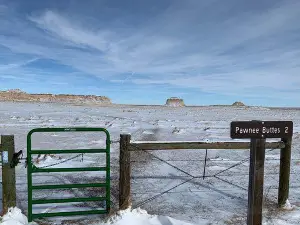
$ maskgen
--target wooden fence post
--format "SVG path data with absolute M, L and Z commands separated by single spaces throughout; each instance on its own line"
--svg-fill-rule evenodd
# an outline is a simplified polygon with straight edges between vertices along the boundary
M 280 154 L 280 168 L 279 181 L 278 200 L 278 206 L 280 207 L 284 206 L 287 200 L 288 200 L 289 192 L 289 186 L 290 172 L 291 152 L 292 138 L 282 138 L 282 140 L 285 144 L 285 147 L 281 149 Z
M 11 168 L 10 165 L 11 160 L 12 162 L 13 154 L 15 153 L 14 136 L 12 135 L 1 135 L 1 142 L 2 164 L 2 189 L 3 195 L 2 199 L 3 207 L 3 212 L 6 213 L 9 207 L 15 207 L 16 205 L 16 185 L 15 168 Z
M 122 210 L 129 208 L 131 205 L 131 184 L 130 179 L 131 175 L 130 154 L 129 147 L 130 143 L 131 135 L 127 134 L 121 134 L 120 137 L 120 152 L 119 163 L 120 167 L 119 188 L 119 209 Z
M 262 214 L 263 196 L 264 174 L 265 149 L 265 139 L 251 139 L 250 160 L 249 182 L 248 197 L 248 208 L 247 225 L 262 225 Z

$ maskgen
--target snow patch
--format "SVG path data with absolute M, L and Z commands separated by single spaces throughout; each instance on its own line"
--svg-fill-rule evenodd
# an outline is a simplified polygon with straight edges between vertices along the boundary
M 90 142 L 93 144 L 103 144 L 106 142 L 103 140 L 94 140 Z
M 291 205 L 288 199 L 284 205 L 283 205 L 282 209 L 287 210 L 293 210 L 294 208 L 295 207 Z
M 141 133 L 146 134 L 154 135 L 153 134 L 155 133 L 152 131 L 146 130 Z
M 106 223 L 98 224 L 101 225 L 151 225 L 192 225 L 192 224 L 177 220 L 170 217 L 165 216 L 149 215 L 146 211 L 139 208 L 131 210 L 131 209 L 124 210 L 119 212 L 114 216 Z
M 264 107 L 258 106 L 251 106 L 252 109 L 261 110 L 270 110 L 272 109 Z
M 28 220 L 27 218 L 22 212 L 19 208 L 15 207 L 13 208 L 9 208 L 8 211 L 2 218 L 0 216 L 0 225 L 26 225 L 28 224 Z
M 265 158 L 268 159 L 280 160 L 280 155 L 265 155 Z
M 14 120 L 19 119 L 21 118 L 17 116 L 11 116 L 10 119 Z
M 224 170 L 228 169 L 228 167 L 216 166 L 207 166 L 209 170 L 217 171 L 221 170 L 219 171 Z M 234 171 L 235 172 L 239 172 L 239 170 L 237 169 L 231 169 L 232 173 Z

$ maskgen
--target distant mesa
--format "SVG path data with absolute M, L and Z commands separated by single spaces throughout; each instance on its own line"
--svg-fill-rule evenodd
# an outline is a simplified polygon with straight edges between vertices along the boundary
M 27 93 L 19 89 L 10 89 L 4 92 L 11 93 L 22 93 L 26 94 Z
M 94 104 L 107 105 L 112 104 L 110 99 L 109 98 L 104 96 L 86 95 L 78 95 L 60 94 L 56 95 L 52 94 L 29 94 L 19 89 L 9 89 L 11 90 L 4 91 L 0 91 L 0 101 L 26 102 L 45 102 L 62 103 L 83 104 Z
M 168 98 L 165 105 L 167 106 L 176 107 L 181 107 L 185 106 L 183 99 L 182 99 L 175 97 L 170 97 L 172 98 Z
M 233 103 L 232 106 L 247 106 L 245 104 L 239 101 L 237 101 Z

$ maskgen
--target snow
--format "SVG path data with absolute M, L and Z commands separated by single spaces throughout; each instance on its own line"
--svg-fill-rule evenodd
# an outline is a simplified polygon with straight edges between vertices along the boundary
M 287 210 L 292 210 L 295 208 L 290 204 L 289 200 L 287 200 L 283 207 L 282 208 L 282 209 Z
M 23 214 L 22 213 L 20 209 L 16 207 L 12 207 L 14 208 L 9 208 L 7 213 L 1 218 L 0 219 L 0 225 L 27 225 L 28 223 L 27 217 Z
M 122 211 L 118 212 L 117 215 L 113 216 L 107 223 L 98 224 L 101 225 L 151 225 L 191 225 L 193 224 L 174 219 L 167 216 L 148 215 L 147 211 L 146 211 L 139 208 L 135 209 L 129 209 Z
M 171 218 L 167 216 L 150 215 L 144 210 L 139 208 L 135 209 L 129 209 L 117 212 L 117 214 L 109 218 L 109 220 L 105 223 L 93 224 L 96 225 L 129 225 L 127 224 L 134 225 L 192 225 L 192 224 Z M 28 225 L 28 221 L 26 216 L 22 213 L 20 209 L 16 207 L 9 209 L 7 213 L 0 219 L 0 225 Z M 29 224 L 35 224 L 34 222 Z
M 300 152 L 300 109 L 285 109 L 223 107 L 219 106 L 195 107 L 133 106 L 77 106 L 57 104 L 16 103 L 0 102 L 0 134 L 15 134 L 16 151 L 22 150 L 26 158 L 26 136 L 31 129 L 41 127 L 106 127 L 111 135 L 111 156 L 112 206 L 114 210 L 118 207 L 119 139 L 121 134 L 130 132 L 133 143 L 150 142 L 219 142 L 248 141 L 246 140 L 231 140 L 230 135 L 230 122 L 236 120 L 292 120 L 294 124 L 289 200 L 283 209 L 277 209 L 280 150 L 266 150 L 263 219 L 265 225 L 281 225 L 300 224 Z M 110 225 L 141 224 L 175 225 L 188 223 L 202 225 L 246 224 L 249 169 L 249 150 L 208 150 L 205 175 L 209 177 L 202 178 L 204 168 L 205 150 L 188 150 L 172 151 L 158 151 L 138 152 L 131 152 L 132 168 L 132 209 L 120 213 L 104 224 Z M 33 145 L 34 149 L 51 149 L 102 148 L 105 144 L 105 135 L 100 133 L 69 133 L 33 134 Z M 85 154 L 76 158 L 76 154 L 60 154 L 62 155 L 33 156 L 33 162 L 37 167 L 64 168 L 94 166 L 103 166 L 105 159 L 104 154 Z M 33 181 L 35 185 L 54 184 L 87 183 L 95 181 L 102 181 L 105 176 L 103 172 L 74 173 L 41 173 L 33 175 Z M 34 213 L 101 209 L 102 203 L 87 202 L 83 203 L 33 205 Z M 104 190 L 79 190 L 61 190 L 33 191 L 36 199 L 50 198 L 101 196 Z M 24 159 L 16 168 L 17 192 L 17 206 L 27 216 L 27 177 Z M 60 218 L 55 217 L 43 219 L 47 225 L 62 224 L 71 225 L 73 220 L 79 220 L 81 224 L 103 224 L 104 218 L 97 215 Z M 278 141 L 278 139 L 270 139 L 266 141 Z M 192 176 L 197 177 L 189 181 Z
M 125 210 L 119 211 L 114 215 L 109 218 L 106 222 L 93 223 L 93 225 L 150 225 L 196 225 L 194 224 L 179 220 L 166 216 L 151 215 L 147 213 L 147 211 L 140 208 L 134 209 L 129 208 Z M 15 207 L 13 208 L 9 208 L 8 212 L 0 219 L 0 225 L 39 225 L 34 222 L 28 223 L 27 217 L 23 214 L 19 208 Z M 269 225 L 273 224 L 280 225 L 287 225 L 298 224 L 300 218 L 300 214 L 295 212 L 290 212 L 281 218 L 274 219 L 272 222 L 263 220 L 263 225 Z M 200 222 L 196 224 L 201 225 L 212 224 L 205 221 Z M 286 222 L 285 217 L 288 217 L 293 222 Z

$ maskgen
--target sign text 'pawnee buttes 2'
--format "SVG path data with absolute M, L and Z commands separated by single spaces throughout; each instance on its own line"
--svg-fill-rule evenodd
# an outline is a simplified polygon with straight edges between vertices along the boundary
M 291 121 L 235 121 L 231 122 L 231 138 L 235 139 L 248 138 L 287 138 L 292 137 L 293 133 L 293 122 Z

